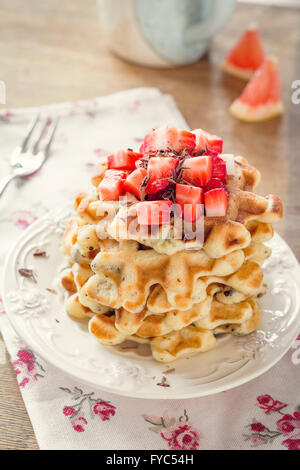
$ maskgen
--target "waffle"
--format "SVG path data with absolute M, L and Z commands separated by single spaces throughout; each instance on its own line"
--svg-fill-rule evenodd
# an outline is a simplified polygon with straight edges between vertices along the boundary
M 133 313 L 120 306 L 112 305 L 112 294 L 108 288 L 108 297 L 95 300 L 89 293 L 89 285 L 95 283 L 99 275 L 92 270 L 91 266 L 115 282 L 114 292 L 115 300 L 119 299 L 120 281 L 128 271 L 118 270 L 116 263 L 123 266 L 139 265 L 136 255 L 141 255 L 143 273 L 145 273 L 145 256 L 151 259 L 150 265 L 153 278 L 153 258 L 158 263 L 166 261 L 171 264 L 175 261 L 182 267 L 182 259 L 178 262 L 178 255 L 185 259 L 188 267 L 182 274 L 182 280 L 191 267 L 194 253 L 188 251 L 172 256 L 162 255 L 152 249 L 140 250 L 140 245 L 135 241 L 98 240 L 95 236 L 95 227 L 90 224 L 80 223 L 76 220 L 68 225 L 67 232 L 73 236 L 64 237 L 64 251 L 72 256 L 72 267 L 65 270 L 62 274 L 62 283 L 65 289 L 73 293 L 66 301 L 66 311 L 74 319 L 79 320 L 90 318 L 90 330 L 102 344 L 110 345 L 119 344 L 127 339 L 149 343 L 153 356 L 157 360 L 167 362 L 186 355 L 210 349 L 214 344 L 214 334 L 224 333 L 247 334 L 257 327 L 259 319 L 259 310 L 251 297 L 260 296 L 267 290 L 259 264 L 270 255 L 270 250 L 261 243 L 271 238 L 273 232 L 270 225 L 260 222 L 251 222 L 251 241 L 248 247 L 216 260 L 209 259 L 202 249 L 198 255 L 201 262 L 196 268 L 193 294 L 187 293 L 186 297 L 191 299 L 191 308 L 175 310 L 168 299 L 166 286 L 170 284 L 169 280 L 163 282 L 164 288 L 156 280 L 145 295 L 146 303 L 140 312 Z M 228 267 L 228 257 L 242 256 L 237 270 L 237 265 L 230 265 L 230 274 L 220 276 Z M 203 270 L 207 263 L 216 270 L 215 275 L 203 276 L 208 273 Z M 195 337 L 194 346 L 187 342 L 187 338 Z M 158 267 L 157 272 L 167 272 L 166 268 Z M 116 314 L 106 316 L 114 308 Z M 107 262 L 98 261 L 103 255 Z M 192 284 L 188 279 L 185 289 Z M 197 278 L 198 273 L 201 265 L 201 276 Z M 170 272 L 174 272 L 175 267 L 171 266 Z M 100 287 L 103 291 L 103 281 Z M 128 289 L 133 289 L 129 284 Z
M 216 342 L 216 339 L 212 331 L 201 329 L 193 325 L 183 329 L 180 331 L 167 334 L 167 335 L 155 338 L 150 342 L 151 351 L 154 359 L 160 362 L 171 362 L 181 357 L 191 356 L 196 353 L 205 352 L 213 348 Z
M 194 240 L 184 240 L 171 238 L 173 234 L 165 231 L 164 225 L 151 237 L 139 226 L 136 220 L 136 210 L 134 204 L 128 206 L 119 206 L 115 203 L 99 201 L 95 194 L 80 193 L 75 201 L 75 208 L 79 216 L 88 222 L 96 224 L 99 238 L 109 237 L 119 240 L 135 240 L 162 253 L 170 255 L 176 252 L 191 249 L 198 250 L 202 248 L 210 258 L 217 258 L 236 250 L 244 248 L 250 244 L 252 222 L 270 224 L 281 219 L 282 215 L 282 205 L 280 200 L 277 196 L 271 195 L 263 197 L 252 192 L 260 180 L 260 174 L 257 169 L 253 167 L 243 157 L 235 157 L 235 176 L 229 176 L 227 185 L 230 195 L 226 217 L 204 217 L 204 231 L 202 244 Z M 137 201 L 134 197 L 132 202 Z
M 69 267 L 61 273 L 61 284 L 67 292 L 65 306 L 69 317 L 81 321 L 88 320 L 90 333 L 103 345 L 111 346 L 120 344 L 129 339 L 139 343 L 149 344 L 154 359 L 161 362 L 167 362 L 199 352 L 209 351 L 215 344 L 217 334 L 247 335 L 256 329 L 260 321 L 259 298 L 267 292 L 268 286 L 263 276 L 262 264 L 271 255 L 271 249 L 264 244 L 273 237 L 272 223 L 282 218 L 282 207 L 280 199 L 273 195 L 263 197 L 252 192 L 260 180 L 260 172 L 241 157 L 235 157 L 235 175 L 228 175 L 227 186 L 230 195 L 225 217 L 203 217 L 203 238 L 198 240 L 194 233 L 195 226 L 191 223 L 186 237 L 182 238 L 182 228 L 172 217 L 170 226 L 164 225 L 153 227 L 150 235 L 148 228 L 138 224 L 135 196 L 126 193 L 121 202 L 100 201 L 96 190 L 78 194 L 75 199 L 76 216 L 70 219 L 62 239 L 62 251 L 67 256 Z M 101 165 L 92 179 L 92 183 L 96 188 L 103 178 L 105 166 Z
M 80 320 L 84 319 L 88 317 L 91 317 L 95 314 L 89 308 L 84 306 L 80 302 L 78 298 L 78 294 L 77 292 L 74 294 L 66 299 L 65 306 L 66 311 L 68 315 L 72 318 L 76 320 Z
M 165 291 L 169 302 L 172 307 L 181 310 L 191 308 L 195 294 L 196 281 L 201 277 L 208 276 L 215 276 L 226 277 L 238 270 L 242 266 L 245 257 L 242 250 L 237 250 L 221 258 L 215 259 L 209 258 L 203 250 L 192 252 L 180 252 L 170 256 L 158 253 L 154 250 L 139 250 L 136 241 L 123 241 L 123 250 L 112 252 L 100 252 L 91 263 L 92 268 L 96 275 L 90 278 L 86 284 L 86 292 L 93 299 L 112 308 L 118 308 L 123 307 L 133 313 L 138 313 L 144 308 L 152 286 L 159 284 Z
M 207 289 L 211 284 L 218 283 L 219 285 L 218 293 L 216 293 L 217 298 L 224 303 L 236 303 L 251 297 L 261 297 L 266 291 L 266 284 L 263 278 L 263 274 L 260 266 L 256 263 L 252 261 L 245 261 L 239 269 L 229 276 L 207 276 L 197 279 L 192 299 L 192 304 L 198 303 L 205 299 L 207 295 Z M 160 285 L 156 285 L 151 291 L 147 301 L 147 307 L 152 313 L 159 314 L 172 310 L 172 306 L 168 300 L 166 293 Z

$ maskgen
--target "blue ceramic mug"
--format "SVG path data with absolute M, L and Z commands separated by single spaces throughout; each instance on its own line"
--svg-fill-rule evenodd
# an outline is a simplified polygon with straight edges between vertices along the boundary
M 110 48 L 120 56 L 125 59 L 142 65 L 160 67 L 171 67 L 177 65 L 183 65 L 192 63 L 200 59 L 206 51 L 214 34 L 230 17 L 234 9 L 236 0 L 98 0 L 102 27 L 106 40 Z

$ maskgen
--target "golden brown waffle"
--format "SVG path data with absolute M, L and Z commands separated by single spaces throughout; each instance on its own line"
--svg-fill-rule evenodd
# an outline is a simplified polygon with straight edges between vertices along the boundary
M 123 342 L 127 339 L 139 342 L 149 342 L 153 356 L 157 360 L 163 362 L 169 362 L 174 360 L 179 357 L 187 356 L 194 352 L 203 352 L 212 348 L 215 343 L 215 334 L 227 333 L 240 334 L 247 334 L 256 329 L 259 323 L 260 315 L 257 303 L 251 299 L 240 304 L 228 305 L 223 305 L 219 302 L 212 300 L 210 308 L 206 300 L 203 307 L 201 319 L 195 321 L 184 326 L 177 330 L 171 330 L 169 326 L 166 326 L 166 321 L 164 316 L 150 316 L 143 320 L 141 325 L 135 334 L 121 331 L 116 326 L 120 326 L 115 315 L 99 315 L 93 316 L 89 323 L 89 331 L 98 339 L 101 344 L 110 345 L 115 345 Z M 177 312 L 185 314 L 187 312 Z
M 151 351 L 154 358 L 155 359 L 160 362 L 171 362 L 181 357 L 191 356 L 196 353 L 208 351 L 214 347 L 216 339 L 212 331 L 202 329 L 192 325 L 180 330 L 182 331 L 173 332 L 163 336 L 155 338 L 150 342 Z
M 245 301 L 233 304 L 220 302 L 215 295 L 220 289 L 220 284 L 214 284 L 209 287 L 206 298 L 202 302 L 194 304 L 191 309 L 183 311 L 177 310 L 172 310 L 163 314 L 158 315 L 153 313 L 147 309 L 138 314 L 133 314 L 123 309 L 116 310 L 115 326 L 120 332 L 126 336 L 134 334 L 140 337 L 154 337 L 163 335 L 173 331 L 178 331 L 187 326 L 193 323 L 203 328 L 210 329 L 214 329 L 223 324 L 234 324 L 243 322 L 252 316 L 252 306 Z
M 131 312 L 135 313 L 140 312 L 144 308 L 152 286 L 159 284 L 165 290 L 168 300 L 172 307 L 181 310 L 191 308 L 195 294 L 196 281 L 201 277 L 208 276 L 229 276 L 240 268 L 244 261 L 244 254 L 242 250 L 238 250 L 215 260 L 208 257 L 203 250 L 192 252 L 180 252 L 170 256 L 158 253 L 154 250 L 139 250 L 138 242 L 130 241 L 123 241 L 121 251 L 109 252 L 100 252 L 94 259 L 91 265 L 96 275 L 90 278 L 86 284 L 86 291 L 88 296 L 102 304 L 115 308 L 122 307 Z
M 208 288 L 211 284 L 218 283 L 219 287 L 218 292 L 216 295 L 218 299 L 224 303 L 236 303 L 251 297 L 260 297 L 265 293 L 266 289 L 261 268 L 257 263 L 250 261 L 245 261 L 239 269 L 229 276 L 207 276 L 197 279 L 192 297 L 191 296 L 193 305 L 205 300 Z M 161 314 L 172 310 L 173 308 L 169 301 L 165 290 L 159 285 L 155 285 L 151 291 L 147 301 L 147 307 L 150 312 L 157 314 Z
M 270 224 L 279 220 L 282 215 L 281 201 L 275 196 L 262 197 L 250 192 L 242 191 L 240 195 L 240 213 L 236 216 L 236 220 L 226 220 L 222 217 L 217 220 L 204 216 L 204 242 L 196 239 L 186 240 L 180 239 L 181 235 L 172 227 L 163 226 L 151 235 L 138 225 L 135 205 L 127 206 L 122 205 L 117 209 L 114 203 L 109 215 L 100 219 L 95 215 L 93 220 L 86 218 L 86 222 L 94 223 L 98 238 L 111 238 L 117 240 L 134 240 L 159 252 L 170 255 L 179 251 L 188 250 L 198 250 L 202 248 L 211 258 L 217 258 L 236 250 L 244 248 L 248 246 L 257 226 L 262 223 L 261 230 L 265 229 L 265 236 L 270 231 Z M 93 209 L 95 214 L 101 210 L 104 203 L 106 214 L 110 209 L 106 209 L 109 204 L 101 201 L 93 201 L 89 206 L 89 210 Z
M 76 292 L 80 290 L 80 289 L 85 283 L 92 275 L 93 273 L 89 266 L 84 265 L 80 265 L 77 263 L 73 263 L 72 267 L 66 269 L 62 271 L 61 276 L 61 283 L 65 290 L 72 292 Z
M 115 315 L 110 316 L 99 314 L 94 316 L 93 316 L 89 323 L 89 329 L 90 333 L 98 339 L 102 344 L 109 345 L 114 345 L 119 344 L 126 340 L 126 337 L 115 328 Z
M 198 352 L 205 352 L 212 348 L 215 344 L 216 339 L 214 334 L 226 333 L 230 332 L 234 334 L 241 335 L 248 334 L 256 329 L 259 323 L 260 315 L 256 302 L 252 300 L 253 301 L 246 302 L 252 306 L 252 313 L 251 317 L 243 322 L 239 323 L 220 326 L 216 331 L 201 328 L 195 325 L 188 326 L 179 331 L 169 333 L 160 337 L 150 340 L 150 345 L 153 357 L 160 362 L 170 362 L 175 360 L 180 357 L 185 357 Z
M 214 332 L 217 334 L 231 333 L 237 335 L 246 335 L 257 329 L 259 325 L 260 319 L 260 311 L 258 307 L 257 303 L 254 299 L 250 299 L 246 302 L 251 306 L 252 310 L 252 314 L 246 321 L 239 323 L 238 321 L 236 324 L 230 323 L 226 325 L 221 325 L 216 328 Z
M 90 309 L 82 305 L 79 301 L 78 297 L 78 293 L 76 293 L 66 299 L 65 304 L 65 308 L 68 315 L 72 318 L 76 320 L 80 320 L 84 319 L 88 317 L 92 317 L 94 314 Z
M 96 314 L 109 312 L 111 310 L 110 307 L 103 305 L 98 302 L 96 302 L 89 298 L 87 294 L 86 295 L 85 285 L 79 290 L 78 294 L 78 298 L 80 303 L 84 306 L 88 308 L 93 312 Z

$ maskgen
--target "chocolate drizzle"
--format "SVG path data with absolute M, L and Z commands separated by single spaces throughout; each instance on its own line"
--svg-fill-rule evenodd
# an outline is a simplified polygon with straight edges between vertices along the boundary
M 151 179 L 151 174 L 147 175 L 142 182 L 140 188 L 142 201 L 155 199 L 158 200 L 169 200 L 175 203 L 176 193 L 176 184 L 190 184 L 183 177 L 183 171 L 189 168 L 184 165 L 186 160 L 194 156 L 200 156 L 206 153 L 207 149 L 203 149 L 193 153 L 192 156 L 185 148 L 179 152 L 169 149 L 154 152 L 150 152 L 144 155 L 144 157 L 138 160 L 137 164 L 139 168 L 148 169 L 149 160 L 154 157 L 169 157 L 179 159 L 179 162 L 177 166 L 173 171 L 172 177 L 167 177 L 161 178 L 150 184 L 159 186 L 159 181 L 167 180 L 169 184 L 165 189 L 156 193 L 152 197 L 146 194 L 146 188 Z M 195 186 L 196 182 L 194 182 Z

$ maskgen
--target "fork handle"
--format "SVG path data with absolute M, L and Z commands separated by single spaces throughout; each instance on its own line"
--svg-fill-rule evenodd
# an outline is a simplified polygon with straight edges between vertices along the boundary
M 11 180 L 15 178 L 16 175 L 12 174 L 8 174 L 10 175 L 7 175 L 0 180 L 0 197 L 1 197 L 5 190 Z

